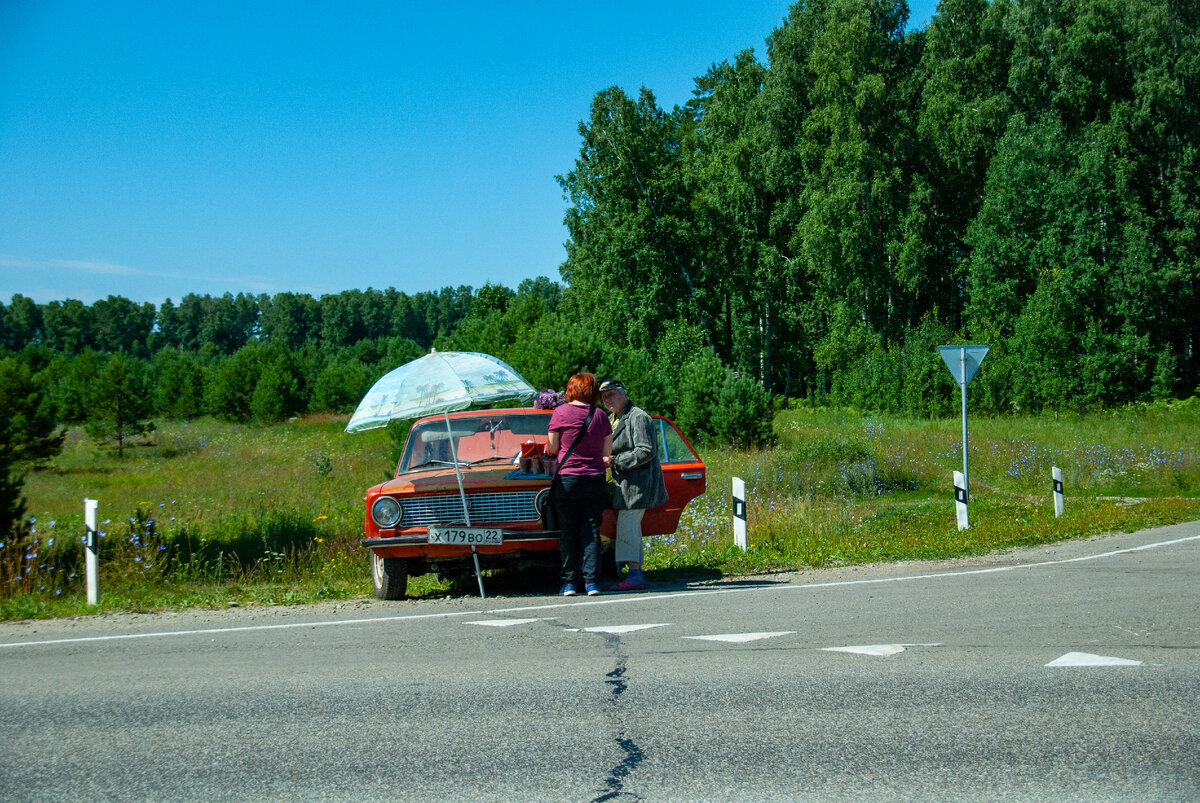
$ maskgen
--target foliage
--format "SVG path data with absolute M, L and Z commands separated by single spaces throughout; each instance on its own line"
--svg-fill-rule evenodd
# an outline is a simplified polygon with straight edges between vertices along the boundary
M 87 422 L 88 434 L 104 445 L 116 440 L 118 456 L 123 457 L 126 443 L 131 438 L 148 433 L 155 428 L 150 418 L 152 406 L 148 383 L 143 366 L 119 352 L 108 360 L 91 389 L 90 409 L 91 414 Z
M 11 358 L 2 358 L 0 362 L 0 422 L 5 422 L 5 428 L 0 437 L 10 451 L 10 460 L 14 463 L 43 463 L 59 453 L 66 432 L 57 425 L 54 408 L 46 395 L 45 377 L 32 375 L 27 364 Z

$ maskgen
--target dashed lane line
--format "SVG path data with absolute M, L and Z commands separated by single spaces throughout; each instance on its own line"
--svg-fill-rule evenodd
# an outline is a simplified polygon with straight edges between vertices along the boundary
M 944 646 L 940 643 L 928 643 L 922 644 L 906 643 L 904 644 L 890 644 L 847 646 L 818 648 L 823 651 L 857 654 L 879 657 L 889 657 L 903 652 L 909 647 L 929 647 Z
M 1097 655 L 1079 652 L 1070 652 L 1053 661 L 1047 663 L 1045 667 L 1087 667 L 1110 666 L 1144 666 L 1143 662 L 1124 658 Z
M 654 624 L 616 625 L 591 627 L 583 628 L 583 632 L 611 634 L 617 635 L 634 632 L 647 629 L 670 626 L 669 623 L 656 623 Z
M 776 632 L 763 632 L 705 635 L 682 637 L 686 639 L 734 643 L 744 643 L 787 635 L 793 634 L 797 631 L 780 631 Z

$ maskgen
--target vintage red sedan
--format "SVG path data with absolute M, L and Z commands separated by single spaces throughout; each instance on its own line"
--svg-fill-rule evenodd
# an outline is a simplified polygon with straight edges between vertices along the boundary
M 552 462 L 539 457 L 546 442 L 550 411 L 534 409 L 492 409 L 449 414 L 421 419 L 413 423 L 394 478 L 369 489 L 366 496 L 365 536 L 361 543 L 371 551 L 371 574 L 376 597 L 398 600 L 405 595 L 409 576 L 465 570 L 471 565 L 473 545 L 483 567 L 558 564 L 558 531 L 546 528 L 541 516 L 551 481 Z M 669 496 L 667 503 L 646 512 L 642 522 L 643 536 L 674 533 L 685 505 L 706 490 L 706 466 L 672 421 L 655 415 L 659 456 Z M 606 511 L 601 534 L 611 540 L 616 530 L 612 510 Z

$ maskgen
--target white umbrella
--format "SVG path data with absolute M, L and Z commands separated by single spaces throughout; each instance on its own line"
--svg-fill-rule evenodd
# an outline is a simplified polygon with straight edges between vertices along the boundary
M 536 394 L 535 389 L 519 374 L 506 363 L 490 355 L 474 352 L 439 352 L 435 350 L 390 372 L 376 382 L 362 399 L 346 428 L 348 433 L 386 426 L 390 420 L 404 420 L 513 400 L 531 400 Z
M 451 444 L 454 443 L 448 412 L 507 401 L 532 399 L 537 392 L 523 377 L 503 361 L 490 355 L 474 352 L 440 352 L 434 351 L 391 371 L 375 383 L 360 402 L 344 431 L 353 433 L 386 426 L 390 420 L 405 420 L 443 413 Z M 469 510 L 456 451 L 453 457 L 466 526 L 471 526 Z M 485 596 L 477 553 L 471 546 L 481 597 Z

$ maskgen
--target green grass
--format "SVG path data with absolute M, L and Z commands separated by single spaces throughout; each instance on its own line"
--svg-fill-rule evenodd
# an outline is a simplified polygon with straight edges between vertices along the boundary
M 688 507 L 678 533 L 649 539 L 647 569 L 692 567 L 744 572 L 919 559 L 941 559 L 1200 518 L 1200 461 L 1194 437 L 1200 429 L 1200 404 L 1192 401 L 1174 406 L 1126 408 L 1099 414 L 970 420 L 971 529 L 958 531 L 951 485 L 953 472 L 961 469 L 961 420 L 915 421 L 824 408 L 783 411 L 776 418 L 777 447 L 757 452 L 714 450 L 706 452 L 709 492 Z M 745 554 L 731 545 L 731 477 L 744 478 L 747 488 L 749 549 Z M 1055 519 L 1051 491 L 1051 467 L 1063 468 L 1067 512 Z
M 761 451 L 702 449 L 709 471 L 709 492 L 689 505 L 677 534 L 648 539 L 647 568 L 653 572 L 701 576 L 901 560 L 946 558 L 1200 518 L 1200 462 L 1193 439 L 1200 430 L 1200 403 L 1128 408 L 1099 414 L 970 420 L 971 530 L 958 531 L 949 477 L 961 464 L 959 420 L 916 421 L 825 409 L 798 409 L 777 414 L 777 447 Z M 363 491 L 388 475 L 391 443 L 383 430 L 346 436 L 342 419 L 312 417 L 270 427 L 236 426 L 208 420 L 161 424 L 151 439 L 116 459 L 73 430 L 62 454 L 47 468 L 28 475 L 25 490 L 34 533 L 0 548 L 0 619 L 74 615 L 96 611 L 85 604 L 82 566 L 83 498 L 100 500 L 102 611 L 244 604 L 284 604 L 369 596 L 369 557 L 360 546 Z M 747 481 L 750 549 L 744 553 L 732 546 L 730 479 L 735 475 Z M 410 581 L 411 596 L 474 592 L 473 577 L 440 582 L 424 576 Z M 1068 512 L 1055 519 L 1050 494 L 1050 465 L 1064 468 Z M 521 588 L 522 577 L 494 576 L 499 587 Z

